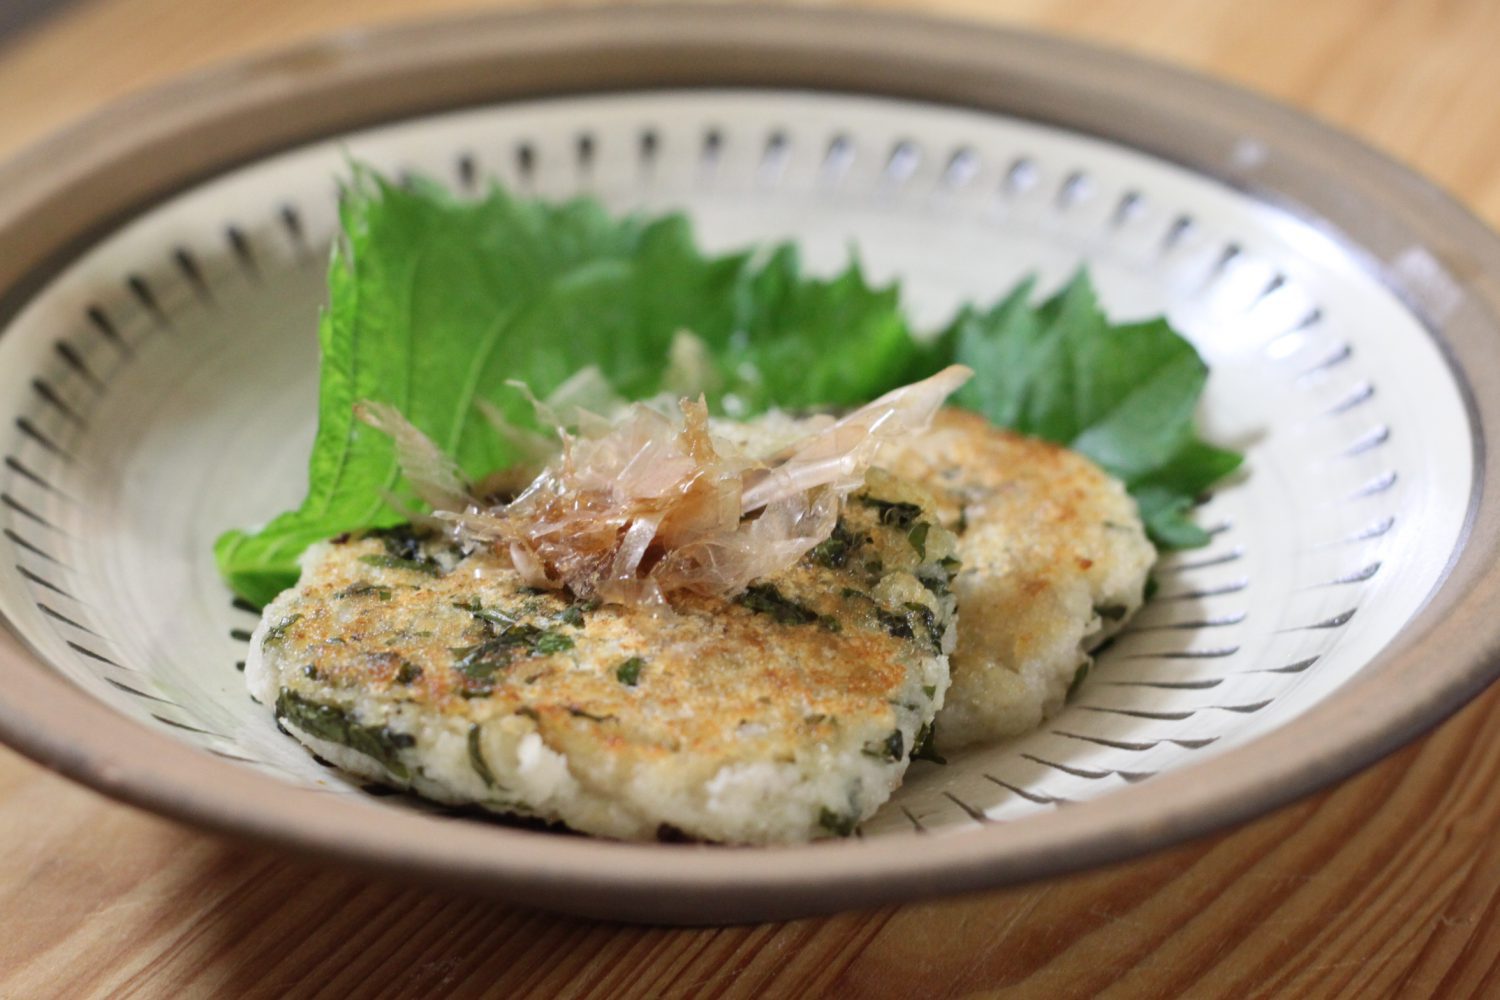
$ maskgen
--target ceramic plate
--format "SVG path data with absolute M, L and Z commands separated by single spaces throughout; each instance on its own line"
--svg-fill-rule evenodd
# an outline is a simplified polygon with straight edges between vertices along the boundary
M 12 167 L 0 212 L 10 297 L 0 342 L 0 610 L 14 635 L 0 652 L 15 677 L 0 723 L 17 746 L 108 792 L 217 828 L 573 911 L 646 919 L 723 920 L 809 912 L 1023 879 L 1124 855 L 1259 812 L 1350 770 L 1435 721 L 1490 678 L 1495 627 L 1482 613 L 1495 540 L 1483 432 L 1495 356 L 1495 241 L 1452 205 L 1371 154 L 1240 94 L 1055 42 L 877 18 L 851 42 L 839 16 L 706 11 L 672 16 L 642 12 L 493 20 L 353 40 L 199 81 L 124 111 L 129 139 L 90 124 L 52 146 L 78 166 L 42 177 L 40 153 Z M 773 849 L 614 844 L 456 818 L 407 796 L 375 796 L 308 757 L 245 692 L 240 672 L 255 611 L 235 602 L 214 571 L 210 544 L 224 528 L 260 522 L 300 500 L 316 415 L 316 320 L 348 157 L 477 194 L 490 179 L 547 199 L 591 192 L 617 211 L 685 209 L 713 250 L 793 238 L 814 270 L 833 271 L 855 247 L 875 280 L 899 278 L 918 323 L 935 326 L 965 300 L 992 300 L 1029 273 L 1051 288 L 1086 264 L 1115 318 L 1168 315 L 1213 366 L 1201 420 L 1210 438 L 1245 450 L 1245 469 L 1196 509 L 1213 543 L 1160 561 L 1156 597 L 1107 652 L 1068 708 L 1030 736 L 912 767 L 903 787 L 852 841 Z M 932 71 L 893 81 L 879 71 L 895 53 Z M 457 83 L 471 62 L 493 70 Z M 45 247 L 25 240 L 51 221 Z M 593 79 L 567 66 L 595 60 Z

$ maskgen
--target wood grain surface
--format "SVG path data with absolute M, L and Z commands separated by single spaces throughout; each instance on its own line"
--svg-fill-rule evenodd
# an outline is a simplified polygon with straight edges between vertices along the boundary
M 622 927 L 547 916 L 486 901 L 405 888 L 235 845 L 115 804 L 0 750 L 0 997 L 533 995 L 678 997 L 722 995 L 1145 997 L 1500 996 L 1500 689 L 1493 689 L 1434 732 L 1348 782 L 1237 830 L 1110 869 L 984 895 L 783 924 L 695 930 Z M 1449 188 L 1492 225 L 1500 224 L 1500 5 L 1490 0 L 885 0 L 877 5 L 1026 26 L 1124 48 L 1218 76 L 1286 101 L 1361 137 Z M 201 66 L 323 32 L 464 10 L 523 5 L 473 0 L 83 0 L 0 48 L 0 156 L 128 93 Z

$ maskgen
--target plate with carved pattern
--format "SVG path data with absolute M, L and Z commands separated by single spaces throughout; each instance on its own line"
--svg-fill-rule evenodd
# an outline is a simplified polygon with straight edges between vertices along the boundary
M 0 474 L 0 655 L 11 677 L 0 726 L 19 748 L 109 793 L 215 829 L 551 907 L 633 919 L 702 921 L 784 916 L 1017 881 L 1124 856 L 1250 816 L 1345 774 L 1438 720 L 1491 678 L 1494 506 L 1483 433 L 1497 367 L 1495 238 L 1418 179 L 1300 117 L 1203 81 L 1059 42 L 875 17 L 852 39 L 838 14 L 636 11 L 493 19 L 352 38 L 198 79 L 120 110 L 128 140 L 93 122 L 9 167 L 1 197 Z M 337 216 L 337 184 L 351 155 L 393 175 L 423 174 L 466 196 L 492 178 L 538 198 L 591 194 L 615 211 L 685 210 L 711 250 L 793 239 L 814 271 L 835 269 L 855 246 L 873 279 L 896 279 L 918 324 L 935 325 L 966 300 L 991 299 L 1028 274 L 1052 288 L 1086 264 L 1112 317 L 1168 316 L 1212 366 L 1200 420 L 1210 437 L 1245 450 L 1245 467 L 1193 511 L 1212 543 L 1159 560 L 1156 593 L 1062 712 L 1025 737 L 912 766 L 896 795 L 848 841 L 765 849 L 604 842 L 474 821 L 404 796 L 377 796 L 306 755 L 245 692 L 240 672 L 256 612 L 230 595 L 212 565 L 211 542 L 225 527 L 258 522 L 299 500 L 316 416 L 316 323 Z M 64 151 L 78 167 L 49 173 L 41 166 Z M 820 59 L 819 38 L 844 57 Z

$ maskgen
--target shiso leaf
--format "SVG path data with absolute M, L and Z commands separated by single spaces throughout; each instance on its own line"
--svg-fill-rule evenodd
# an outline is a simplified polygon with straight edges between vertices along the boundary
M 994 423 L 1071 447 L 1123 481 L 1136 499 L 1149 534 L 1164 549 L 1204 545 L 1209 537 L 1187 517 L 1198 494 L 1240 465 L 1243 457 L 1197 439 L 1193 416 L 1209 371 L 1190 344 L 1163 319 L 1114 326 L 1107 323 L 1087 274 L 1082 271 L 1062 290 L 1036 308 L 1026 305 L 1032 286 L 1026 282 L 989 312 L 965 310 L 941 338 L 953 344 L 954 360 L 972 367 L 977 375 L 955 395 L 955 402 L 980 412 Z
M 1162 321 L 1109 325 L 1085 273 L 1037 307 L 1027 280 L 990 308 L 965 307 L 936 337 L 914 337 L 894 285 L 872 286 L 857 261 L 830 279 L 805 275 L 795 246 L 783 243 L 760 253 L 703 254 L 683 215 L 615 218 L 588 197 L 554 204 L 519 198 L 496 186 L 478 201 L 462 201 L 425 182 L 403 188 L 357 165 L 341 204 L 343 235 L 329 268 L 329 305 L 321 318 L 319 420 L 304 502 L 256 530 L 227 530 L 214 545 L 219 570 L 239 596 L 262 606 L 297 580 L 297 558 L 309 545 L 344 532 L 395 525 L 421 506 L 400 473 L 392 440 L 355 419 L 361 399 L 392 406 L 439 447 L 471 482 L 527 457 L 516 436 L 497 435 L 482 409 L 519 428 L 536 427 L 532 406 L 507 382 L 519 380 L 541 398 L 591 364 L 624 399 L 644 399 L 683 379 L 683 331 L 703 346 L 690 365 L 694 379 L 715 389 L 709 405 L 738 418 L 775 406 L 791 410 L 852 406 L 959 362 L 977 371 L 954 401 L 982 413 L 995 424 L 1072 446 L 1123 479 L 1136 497 L 1153 540 L 1167 548 L 1202 545 L 1208 538 L 1188 517 L 1195 496 L 1240 463 L 1240 456 L 1197 440 L 1192 416 L 1207 370 L 1190 345 Z
M 744 253 L 710 256 L 698 251 L 684 216 L 614 218 L 587 198 L 554 204 L 517 198 L 496 186 L 479 202 L 459 201 L 428 183 L 404 188 L 358 166 L 340 207 L 343 233 L 329 269 L 329 305 L 318 326 L 321 351 L 318 430 L 309 464 L 309 491 L 303 503 L 257 530 L 228 530 L 214 545 L 218 566 L 233 590 L 262 605 L 296 581 L 298 555 L 313 543 L 349 531 L 393 525 L 407 518 L 385 501 L 393 493 L 412 509 L 418 506 L 400 476 L 391 439 L 355 419 L 355 404 L 364 399 L 392 405 L 454 460 L 462 473 L 475 480 L 524 456 L 477 411 L 482 400 L 517 426 L 535 426 L 530 404 L 506 382 L 519 379 L 542 397 L 587 365 L 595 365 L 623 397 L 644 399 L 659 391 L 675 334 L 689 329 L 706 345 L 723 389 L 714 404 L 729 400 L 753 408 L 860 404 L 899 384 L 917 350 L 897 305 L 895 288 L 871 289 L 855 264 L 832 280 L 804 278 L 794 247 L 775 247 L 764 261 Z

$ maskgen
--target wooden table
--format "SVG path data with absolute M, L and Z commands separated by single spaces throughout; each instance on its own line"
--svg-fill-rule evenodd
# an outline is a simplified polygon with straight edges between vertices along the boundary
M 382 883 L 227 843 L 108 801 L 0 750 L 0 997 L 296 995 L 365 996 L 506 993 L 631 996 L 813 994 L 941 997 L 986 992 L 1036 996 L 1500 995 L 1500 791 L 1500 689 L 1494 689 L 1426 738 L 1346 783 L 1235 831 L 1102 871 L 979 896 L 776 925 L 700 930 L 643 929 L 582 922 Z M 889 0 L 882 4 L 1027 26 L 1126 48 L 1232 80 L 1300 107 L 1362 137 L 1445 185 L 1493 225 L 1500 224 L 1500 5 L 1487 0 L 1263 0 Z M 479 0 L 84 0 L 0 50 L 0 155 L 121 95 L 209 63 L 345 26 L 514 4 Z

